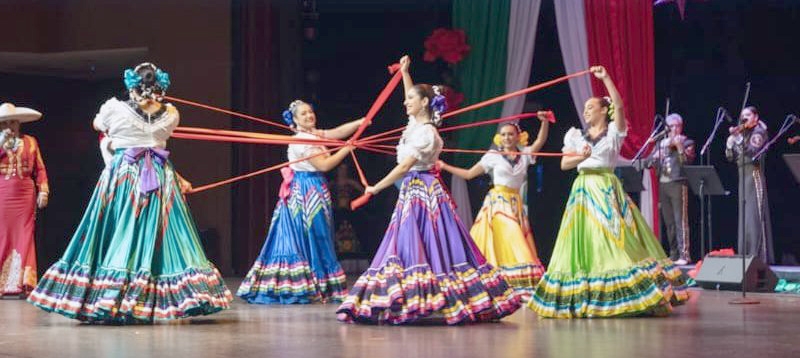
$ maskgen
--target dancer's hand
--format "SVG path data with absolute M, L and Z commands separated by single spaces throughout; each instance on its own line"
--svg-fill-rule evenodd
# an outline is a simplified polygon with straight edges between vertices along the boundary
M 310 131 L 311 134 L 320 138 L 326 138 L 326 133 L 327 131 L 323 129 L 319 129 L 315 128 Z
M 551 111 L 547 111 L 541 110 L 543 111 L 537 111 L 536 115 L 538 119 L 542 121 L 554 123 L 556 120 L 553 112 Z
M 365 193 L 368 194 L 375 195 L 379 193 L 379 190 L 373 186 L 367 186 L 365 189 Z
M 40 210 L 41 209 L 45 208 L 48 204 L 48 192 L 39 192 L 38 196 L 37 197 L 37 206 Z
M 590 157 L 592 153 L 592 148 L 587 143 L 582 149 L 580 153 L 583 158 L 586 159 Z
M 178 180 L 181 193 L 185 195 L 186 193 L 190 192 L 193 188 L 192 183 L 182 177 L 178 176 Z
M 608 77 L 608 74 L 606 70 L 603 66 L 594 66 L 590 67 L 590 72 L 592 72 L 595 76 L 597 78 L 602 80 Z
M 402 56 L 399 61 L 401 67 L 399 69 L 403 72 L 408 72 L 409 68 L 410 68 L 411 60 L 409 56 L 407 55 Z
M 437 160 L 434 167 L 435 167 L 436 170 L 439 171 L 446 166 L 446 163 L 441 160 Z

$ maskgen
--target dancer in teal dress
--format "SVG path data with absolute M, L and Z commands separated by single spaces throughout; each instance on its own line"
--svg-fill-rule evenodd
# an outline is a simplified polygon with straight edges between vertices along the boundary
M 147 62 L 125 72 L 125 84 L 130 92 L 130 99 L 125 102 L 112 97 L 101 108 L 93 122 L 95 129 L 104 133 L 103 149 L 114 152 L 101 175 L 84 215 L 63 256 L 48 269 L 27 300 L 40 308 L 82 321 L 110 323 L 145 323 L 214 313 L 229 308 L 232 297 L 217 269 L 206 257 L 201 246 L 198 233 L 182 193 L 187 186 L 173 169 L 165 143 L 179 123 L 179 112 L 170 104 L 160 102 L 170 82 L 167 73 Z
M 592 98 L 587 101 L 583 112 L 588 128 L 582 131 L 572 127 L 565 136 L 563 152 L 571 155 L 562 158 L 561 166 L 563 170 L 578 169 L 579 173 L 573 184 L 547 271 L 537 286 L 528 306 L 543 317 L 568 318 L 626 316 L 648 314 L 664 315 L 670 312 L 673 304 L 686 301 L 687 295 L 680 271 L 672 265 L 636 206 L 625 193 L 619 180 L 613 172 L 627 129 L 626 119 L 623 110 L 622 99 L 610 77 L 602 66 L 591 67 L 591 72 L 605 84 L 612 99 Z

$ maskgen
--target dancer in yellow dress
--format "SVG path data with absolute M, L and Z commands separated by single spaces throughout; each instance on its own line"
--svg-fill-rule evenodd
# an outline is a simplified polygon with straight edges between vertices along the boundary
M 522 131 L 517 123 L 509 122 L 500 125 L 493 141 L 493 148 L 487 153 L 470 169 L 459 168 L 440 161 L 440 166 L 444 170 L 468 180 L 487 173 L 492 177 L 493 187 L 487 194 L 470 232 L 476 244 L 489 263 L 501 270 L 515 290 L 523 299 L 527 299 L 532 293 L 533 288 L 544 273 L 544 269 L 538 257 L 526 209 L 520 194 L 520 189 L 526 180 L 528 167 L 535 164 L 535 156 L 515 153 L 531 153 L 539 151 L 546 140 L 549 129 L 549 120 L 553 112 L 539 111 L 536 116 L 542 121 L 536 140 L 528 147 L 528 133 Z

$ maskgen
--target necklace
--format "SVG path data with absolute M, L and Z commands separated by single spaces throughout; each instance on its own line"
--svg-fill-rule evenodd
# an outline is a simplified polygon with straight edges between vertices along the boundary
M 166 111 L 166 106 L 162 104 L 159 109 L 152 113 L 144 111 L 136 102 L 130 99 L 126 102 L 130 108 L 134 110 L 139 117 L 145 122 L 151 124 L 155 122 L 155 120 L 159 119 Z

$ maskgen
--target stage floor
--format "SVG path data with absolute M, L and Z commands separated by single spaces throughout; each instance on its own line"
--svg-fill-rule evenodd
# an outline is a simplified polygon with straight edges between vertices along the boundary
M 796 356 L 800 351 L 797 333 L 800 329 L 800 295 L 758 294 L 747 295 L 761 300 L 759 305 L 729 305 L 728 301 L 739 296 L 737 292 L 693 290 L 690 303 L 676 308 L 672 316 L 665 318 L 592 319 L 574 320 L 542 320 L 526 308 L 498 323 L 451 327 L 441 326 L 413 326 L 401 327 L 350 325 L 337 322 L 333 313 L 337 305 L 252 306 L 236 298 L 233 309 L 210 316 L 146 326 L 108 326 L 86 325 L 55 314 L 48 314 L 23 301 L 9 298 L 0 301 L 0 357 L 334 357 L 535 357 L 748 357 Z M 231 280 L 229 287 L 236 288 L 236 281 Z

